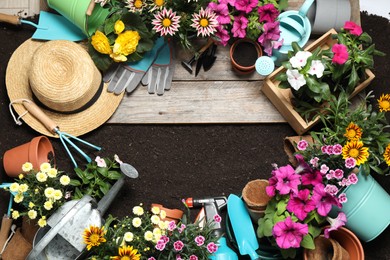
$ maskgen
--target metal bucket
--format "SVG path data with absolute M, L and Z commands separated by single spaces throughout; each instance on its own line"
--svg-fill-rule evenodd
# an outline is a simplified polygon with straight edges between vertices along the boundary
M 91 196 L 87 195 L 80 199 L 67 202 L 54 214 L 47 221 L 47 226 L 39 229 L 33 241 L 33 248 L 26 260 L 45 259 L 54 259 L 69 260 L 80 259 L 83 255 L 86 246 L 83 240 L 82 235 L 85 229 L 92 225 L 101 227 L 103 223 L 102 217 L 124 184 L 124 176 L 116 182 L 105 196 L 97 203 Z

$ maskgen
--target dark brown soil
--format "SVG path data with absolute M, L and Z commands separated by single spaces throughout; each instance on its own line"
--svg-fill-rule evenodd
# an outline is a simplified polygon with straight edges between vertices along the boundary
M 133 205 L 158 203 L 171 208 L 182 208 L 181 198 L 194 197 L 227 196 L 232 193 L 240 194 L 247 181 L 262 178 L 269 178 L 273 163 L 284 165 L 288 163 L 288 158 L 283 150 L 283 137 L 296 135 L 288 124 L 250 124 L 246 125 L 232 124 L 219 125 L 215 124 L 205 125 L 117 125 L 107 124 L 81 138 L 104 148 L 98 153 L 84 149 L 89 155 L 112 156 L 116 153 L 125 161 L 133 165 L 139 172 L 139 178 L 127 180 L 124 188 L 109 209 L 108 213 L 121 217 L 129 214 Z M 17 127 L 8 110 L 9 101 L 5 88 L 5 74 L 7 63 L 13 52 L 18 46 L 31 36 L 35 29 L 28 26 L 16 27 L 0 24 L 0 121 L 0 157 L 7 150 L 30 140 L 38 134 L 25 124 Z M 390 55 L 390 25 L 387 19 L 362 13 L 362 27 L 372 36 L 377 48 Z M 376 58 L 374 71 L 376 78 L 368 88 L 373 90 L 376 96 L 382 93 L 389 93 L 390 79 L 390 67 L 389 56 Z M 375 241 L 364 244 L 366 260 L 390 259 L 390 229 L 386 229 Z M 72 165 L 59 140 L 51 139 L 56 152 L 56 158 L 59 169 L 72 173 Z M 6 212 L 9 196 L 7 192 L 0 190 L 0 215 Z M 390 192 L 390 177 L 374 176 L 385 189 Z M 4 170 L 0 166 L 0 183 L 10 181 L 5 175 Z M 78 158 L 79 163 L 84 160 Z
M 236 45 L 236 46 L 233 53 L 233 58 L 236 62 L 238 64 L 244 67 L 247 67 L 252 66 L 255 64 L 258 54 L 257 56 L 257 51 L 255 45 L 249 42 L 241 42 Z

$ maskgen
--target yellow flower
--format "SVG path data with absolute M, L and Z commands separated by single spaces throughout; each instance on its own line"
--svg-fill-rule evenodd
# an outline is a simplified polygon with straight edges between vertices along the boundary
M 155 215 L 152 215 L 151 217 L 151 221 L 152 223 L 157 225 L 160 221 L 160 220 L 159 216 Z
M 15 219 L 19 218 L 20 215 L 19 212 L 20 211 L 14 210 L 12 212 L 12 218 Z
M 168 226 L 169 221 L 160 221 L 158 225 L 160 229 L 165 230 L 169 227 Z
M 31 208 L 32 208 L 36 205 L 32 202 L 29 202 L 29 203 L 28 207 Z
M 119 62 L 123 62 L 127 60 L 127 56 L 135 52 L 138 45 L 138 43 L 140 39 L 140 37 L 137 31 L 132 31 L 128 30 L 118 35 L 113 48 L 113 53 L 109 55 L 114 61 Z
M 346 129 L 344 136 L 348 138 L 347 139 L 351 141 L 351 140 L 355 140 L 356 141 L 360 139 L 362 135 L 362 129 L 357 125 L 352 122 L 350 122 L 350 123 Z
M 33 210 L 29 210 L 28 213 L 29 218 L 31 219 L 35 219 L 37 216 L 37 211 Z
M 22 193 L 17 193 L 14 197 L 14 201 L 17 203 L 19 203 L 23 201 L 24 197 Z
M 154 4 L 159 7 L 162 7 L 164 5 L 165 1 L 163 0 L 154 0 Z
M 156 242 L 159 241 L 162 235 L 162 230 L 159 228 L 154 228 L 153 230 L 154 240 L 152 240 Z
M 89 251 L 93 246 L 98 246 L 102 243 L 106 242 L 106 240 L 104 237 L 105 233 L 104 227 L 101 228 L 97 226 L 90 226 L 90 227 L 85 229 L 83 235 L 84 242 L 87 246 L 87 250 Z
M 44 216 L 42 216 L 38 221 L 38 225 L 41 227 L 43 227 L 47 225 L 46 217 Z
M 55 190 L 53 196 L 54 200 L 60 200 L 63 196 L 63 194 L 61 190 Z
M 120 247 L 118 250 L 118 256 L 114 256 L 110 257 L 110 259 L 115 260 L 120 260 L 124 259 L 129 260 L 139 260 L 141 256 L 141 254 L 138 254 L 138 250 L 133 248 L 132 246 L 127 246 L 123 247 Z
M 48 198 L 53 198 L 54 196 L 54 190 L 55 192 L 54 188 L 50 187 L 49 187 L 45 189 L 44 192 L 45 196 Z
M 124 239 L 126 242 L 130 242 L 133 241 L 134 236 L 132 232 L 126 232 L 124 235 Z
M 163 210 L 161 210 L 160 214 L 160 218 L 163 219 L 167 218 L 166 217 L 166 212 Z
M 149 231 L 146 231 L 144 234 L 144 239 L 147 241 L 152 241 L 154 237 L 154 236 L 153 232 Z
M 28 172 L 32 170 L 33 168 L 33 167 L 32 163 L 28 162 L 27 162 L 23 164 L 22 167 L 22 171 L 24 172 Z
M 132 225 L 137 228 L 138 227 L 140 227 L 142 223 L 142 222 L 141 218 L 137 217 L 132 220 Z
M 367 160 L 369 155 L 368 148 L 363 146 L 363 142 L 359 141 L 349 141 L 342 149 L 342 153 L 343 159 L 352 158 L 356 159 L 356 165 L 360 166 L 358 165 L 365 163 Z
M 103 54 L 111 54 L 112 52 L 109 41 L 105 34 L 98 30 L 97 30 L 93 36 L 91 38 L 91 43 L 95 50 Z
M 57 169 L 53 168 L 52 168 L 47 171 L 47 175 L 51 178 L 55 178 L 56 177 L 58 172 Z
M 19 192 L 21 192 L 22 193 L 27 191 L 28 189 L 28 185 L 26 184 L 21 184 L 19 187 Z
M 119 34 L 122 33 L 125 28 L 125 26 L 123 22 L 121 20 L 117 20 L 114 26 L 115 34 Z
M 384 159 L 388 166 L 389 165 L 390 167 L 390 144 L 388 144 L 383 155 Z
M 36 179 L 40 182 L 45 182 L 47 179 L 47 175 L 43 172 L 38 172 L 36 175 Z
M 382 94 L 378 100 L 378 104 L 379 106 L 380 112 L 384 111 L 386 112 L 390 111 L 390 95 L 388 94 Z
M 143 208 L 139 206 L 135 206 L 133 209 L 133 214 L 137 215 L 138 216 L 142 216 L 144 214 L 144 210 Z
M 158 215 L 160 212 L 160 208 L 156 206 L 155 206 L 151 208 L 151 212 L 154 214 Z
M 64 175 L 60 177 L 60 182 L 63 186 L 67 186 L 70 182 L 70 180 L 69 176 L 65 175 Z
M 51 168 L 51 165 L 49 163 L 45 162 L 46 163 L 42 163 L 40 166 L 40 171 L 47 173 Z
M 46 201 L 44 204 L 44 208 L 47 210 L 51 210 L 53 207 L 53 202 L 50 200 Z
M 19 186 L 21 186 L 17 183 L 12 183 L 10 186 L 10 191 L 14 192 L 18 192 L 19 190 Z
M 24 174 L 19 174 L 18 177 L 21 181 L 24 177 Z

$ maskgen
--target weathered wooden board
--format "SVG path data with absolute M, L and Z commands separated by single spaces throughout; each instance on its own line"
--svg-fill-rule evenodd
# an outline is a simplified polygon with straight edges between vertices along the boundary
M 179 63 L 183 60 L 191 59 L 191 54 L 176 48 L 176 66 L 171 89 L 161 96 L 149 95 L 145 87 L 139 86 L 132 94 L 126 95 L 115 113 L 107 123 L 154 124 L 219 123 L 267 123 L 286 122 L 274 106 L 261 91 L 264 77 L 256 73 L 246 76 L 237 75 L 231 68 L 228 47 L 218 47 L 216 60 L 213 67 L 207 72 L 201 71 L 197 77 L 188 73 Z M 352 14 L 351 20 L 360 23 L 359 0 L 351 0 Z M 298 9 L 304 0 L 289 0 L 290 9 Z M 193 67 L 195 71 L 195 63 Z

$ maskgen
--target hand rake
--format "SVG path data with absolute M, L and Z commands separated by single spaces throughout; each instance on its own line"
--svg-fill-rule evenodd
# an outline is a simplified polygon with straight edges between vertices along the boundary
M 29 102 L 23 102 L 24 107 L 51 132 L 58 135 L 62 143 L 73 163 L 76 168 L 78 167 L 76 162 L 74 158 L 67 145 L 67 143 L 70 145 L 86 159 L 88 163 L 91 162 L 91 158 L 82 151 L 71 139 L 73 139 L 91 147 L 97 150 L 101 150 L 101 148 L 74 136 L 70 134 L 60 131 L 59 126 L 54 122 L 34 103 L 31 101 Z

